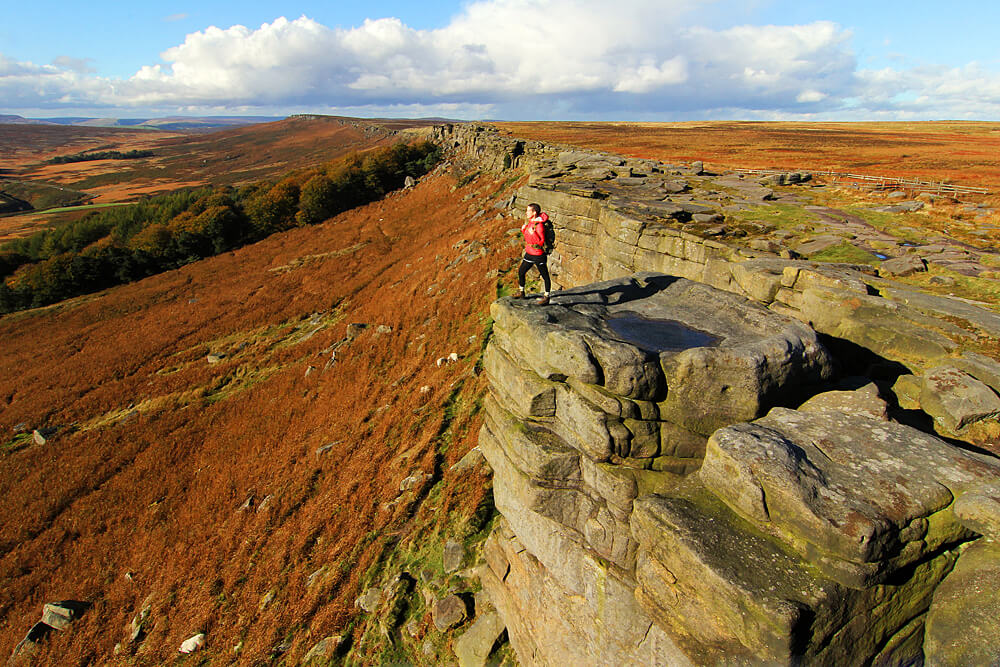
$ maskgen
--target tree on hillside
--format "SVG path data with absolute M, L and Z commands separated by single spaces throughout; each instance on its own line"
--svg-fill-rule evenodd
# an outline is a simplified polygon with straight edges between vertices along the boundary
M 295 215 L 297 211 L 300 189 L 293 181 L 287 179 L 280 182 L 265 192 L 256 195 L 246 201 L 245 210 L 256 238 L 263 238 L 273 233 L 293 227 Z
M 134 250 L 144 252 L 155 258 L 162 258 L 170 253 L 171 233 L 167 225 L 158 223 L 150 225 L 132 237 L 129 241 L 127 247 Z
M 311 177 L 302 188 L 299 203 L 299 210 L 296 216 L 296 222 L 300 225 L 314 224 L 330 218 L 341 210 L 338 205 L 339 191 L 333 180 L 324 173 L 318 173 Z
M 12 273 L 20 266 L 30 261 L 30 258 L 13 250 L 0 252 L 0 278 L 8 275 Z

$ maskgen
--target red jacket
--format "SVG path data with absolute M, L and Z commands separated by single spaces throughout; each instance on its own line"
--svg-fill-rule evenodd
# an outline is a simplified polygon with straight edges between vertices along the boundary
M 522 226 L 521 230 L 525 239 L 525 253 L 530 255 L 537 256 L 545 254 L 543 249 L 545 241 L 545 230 L 544 225 L 549 219 L 547 214 L 543 212 L 537 217 L 525 222 Z

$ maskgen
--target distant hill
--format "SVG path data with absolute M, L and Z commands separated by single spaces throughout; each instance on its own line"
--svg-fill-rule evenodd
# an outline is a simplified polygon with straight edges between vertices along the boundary
M 28 119 L 18 115 L 0 114 L 0 124 L 49 124 L 48 121 Z
M 33 124 L 90 127 L 114 127 L 143 128 L 176 131 L 209 130 L 250 125 L 281 120 L 282 117 L 250 116 L 222 116 L 192 117 L 178 116 L 159 118 L 103 118 L 81 117 L 29 118 L 16 115 L 0 115 L 0 124 Z
M 330 161 L 347 154 L 410 139 L 412 131 L 422 132 L 434 122 L 427 119 L 411 120 L 399 119 L 375 120 L 313 115 L 291 117 L 277 122 L 221 127 L 210 130 L 149 130 L 146 126 L 98 127 L 52 124 L 0 124 L 0 176 L 6 177 L 4 192 L 29 202 L 36 212 L 22 214 L 7 229 L 17 228 L 19 237 L 30 233 L 31 225 L 50 226 L 76 218 L 77 212 L 42 213 L 43 209 L 66 206 L 86 199 L 93 205 L 134 201 L 142 197 L 190 187 L 237 185 L 274 178 L 296 169 L 307 168 Z M 151 157 L 127 160 L 99 160 L 54 164 L 52 159 L 84 153 L 150 151 Z M 5 185 L 15 180 L 40 186 L 30 192 L 14 192 Z M 50 195 L 74 195 L 71 201 L 50 201 Z M 0 216 L 17 212 L 8 208 Z M 0 239 L 6 236 L 0 225 Z M 160 119 L 168 123 L 178 119 Z
M 178 116 L 162 118 L 134 118 L 118 119 L 114 118 L 96 119 L 88 119 L 70 124 L 75 125 L 97 127 L 119 127 L 142 128 L 176 131 L 211 130 L 244 126 L 281 120 L 282 117 L 248 116 L 216 117 L 184 117 Z

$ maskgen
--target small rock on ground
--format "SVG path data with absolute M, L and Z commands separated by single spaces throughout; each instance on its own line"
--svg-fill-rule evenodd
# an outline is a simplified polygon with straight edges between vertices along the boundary
M 468 617 L 466 606 L 463 600 L 456 595 L 450 595 L 435 604 L 432 610 L 432 617 L 435 627 L 442 632 L 462 624 Z

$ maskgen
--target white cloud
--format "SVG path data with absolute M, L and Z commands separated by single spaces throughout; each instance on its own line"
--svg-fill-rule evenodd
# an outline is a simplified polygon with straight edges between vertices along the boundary
M 617 5 L 589 0 L 494 0 L 474 3 L 448 25 L 435 31 L 413 30 L 397 19 L 368 20 L 352 30 L 332 30 L 306 17 L 290 20 L 281 18 L 252 30 L 242 26 L 208 29 L 188 35 L 184 43 L 161 54 L 166 65 L 146 66 L 120 88 L 125 99 L 139 104 L 248 103 L 416 104 L 465 102 L 495 104 L 499 111 L 530 104 L 530 99 L 561 97 L 570 100 L 569 114 L 600 110 L 612 114 L 624 95 L 630 108 L 657 111 L 678 107 L 718 106 L 723 99 L 736 93 L 739 103 L 731 106 L 768 107 L 780 103 L 792 106 L 803 89 L 813 91 L 815 101 L 830 81 L 843 85 L 854 70 L 854 58 L 842 48 L 847 34 L 826 22 L 797 27 L 743 26 L 719 32 L 680 23 L 693 4 L 680 0 L 655 2 L 635 1 Z
M 613 89 L 616 92 L 647 93 L 668 86 L 683 83 L 688 79 L 686 60 L 681 56 L 676 56 L 658 65 L 649 59 L 632 72 L 623 71 Z
M 903 71 L 884 69 L 859 73 L 862 93 L 862 108 L 875 113 L 897 112 L 901 118 L 978 119 L 1000 119 L 1000 76 L 997 72 L 985 69 L 975 62 L 962 67 L 954 68 L 939 66 L 921 67 Z
M 819 102 L 827 98 L 827 94 L 814 90 L 804 90 L 796 96 L 796 101 L 802 103 L 810 103 Z
M 294 19 L 279 18 L 258 27 L 211 27 L 187 35 L 184 42 L 161 53 L 162 62 L 145 66 L 128 79 L 107 80 L 87 74 L 79 61 L 66 60 L 49 67 L 0 58 L 0 97 L 7 108 L 82 105 L 156 109 L 334 109 L 381 110 L 425 109 L 514 118 L 649 117 L 795 117 L 801 114 L 914 114 L 924 110 L 952 109 L 1000 117 L 1000 76 L 976 66 L 955 70 L 860 70 L 850 46 L 851 32 L 826 20 L 793 26 L 734 26 L 719 30 L 700 26 L 697 0 L 481 0 L 467 5 L 447 25 L 435 30 L 416 30 L 393 18 L 371 19 L 352 29 L 331 29 L 305 16 Z M 716 0 L 717 13 L 737 0 Z
M 93 59 L 87 58 L 81 59 L 68 56 L 59 56 L 54 59 L 52 64 L 59 68 L 63 69 L 70 70 L 84 74 L 94 73 L 96 71 L 92 65 Z
M 99 100 L 109 92 L 109 84 L 98 78 L 89 77 L 81 70 L 81 61 L 60 62 L 57 58 L 57 64 L 47 65 L 38 65 L 28 62 L 17 62 L 0 53 L 0 99 L 6 108 L 13 110 L 35 107 L 71 107 L 76 105 L 101 106 Z

